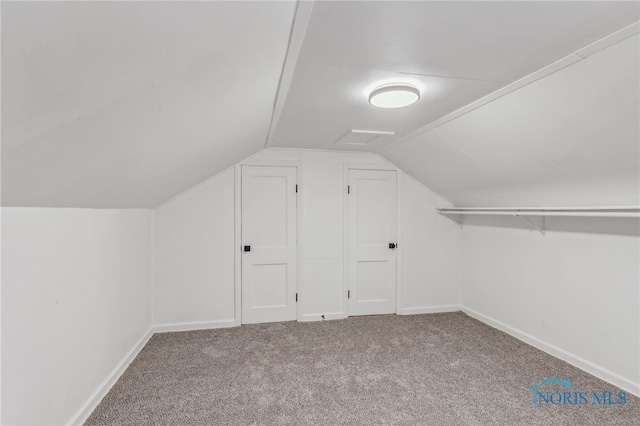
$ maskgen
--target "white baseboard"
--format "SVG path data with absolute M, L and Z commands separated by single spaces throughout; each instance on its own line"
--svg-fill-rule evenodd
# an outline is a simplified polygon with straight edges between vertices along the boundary
M 566 362 L 588 373 L 624 390 L 637 396 L 640 396 L 640 383 L 635 383 L 612 372 L 604 368 L 598 366 L 580 357 L 566 351 L 553 345 L 548 344 L 530 335 L 464 306 L 459 306 L 460 310 L 470 316 L 490 326 L 506 333 L 532 346 Z
M 184 323 L 162 324 L 156 325 L 152 327 L 154 333 L 172 332 L 181 331 L 187 331 L 233 327 L 237 325 L 235 319 L 229 319 L 227 320 L 221 320 L 201 322 L 188 322 Z
M 418 307 L 402 308 L 399 314 L 402 315 L 424 314 L 437 313 L 457 312 L 461 308 L 457 305 L 441 305 L 443 306 L 422 307 Z
M 94 393 L 90 396 L 88 400 L 74 416 L 68 424 L 75 425 L 81 425 L 84 423 L 124 372 L 129 365 L 139 353 L 146 344 L 153 334 L 152 329 L 148 329 L 145 333 L 111 372 Z
M 84 423 L 124 372 L 129 365 L 147 343 L 154 333 L 174 331 L 185 331 L 229 327 L 236 326 L 236 322 L 234 319 L 228 320 L 202 322 L 167 324 L 152 326 L 141 338 L 107 377 L 78 412 L 72 418 L 68 424 L 75 425 L 81 425 Z
M 551 355 L 564 361 L 620 388 L 635 395 L 640 397 L 640 383 L 635 383 L 555 346 L 546 343 L 530 335 L 464 306 L 450 305 L 443 306 L 408 308 L 403 308 L 399 314 L 404 315 L 451 312 L 460 311 L 488 325 L 504 332 Z M 165 324 L 153 326 L 145 333 L 90 397 L 80 410 L 73 416 L 69 424 L 76 425 L 83 424 L 133 360 L 139 353 L 154 333 L 177 331 L 185 331 L 233 327 L 237 325 L 235 319 L 217 321 Z M 343 312 L 336 312 L 323 314 L 306 314 L 301 316 L 301 321 L 321 321 L 324 314 L 326 320 L 341 319 L 346 317 Z
M 444 306 L 422 307 L 402 308 L 399 315 L 427 314 L 432 313 L 443 313 L 460 311 L 460 307 L 457 305 L 442 305 Z M 303 314 L 298 321 L 304 322 L 317 321 L 323 321 L 322 315 L 324 315 L 324 320 L 331 320 L 348 318 L 347 317 L 344 312 L 331 312 L 333 313 Z
M 347 316 L 342 312 L 333 312 L 331 313 L 309 314 L 305 314 L 301 316 L 300 321 L 303 322 L 319 321 L 326 320 L 330 320 L 343 319 Z M 322 317 L 324 314 L 324 320 Z

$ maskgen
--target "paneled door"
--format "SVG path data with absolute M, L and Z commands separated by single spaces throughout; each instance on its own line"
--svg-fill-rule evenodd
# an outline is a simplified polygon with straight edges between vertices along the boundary
M 242 324 L 259 323 L 296 320 L 297 264 L 297 168 L 276 166 L 242 166 L 241 207 L 242 269 L 241 288 Z
M 396 273 L 397 203 L 396 172 L 392 171 L 348 169 L 347 221 L 347 266 L 348 304 L 350 316 L 392 313 L 396 313 Z

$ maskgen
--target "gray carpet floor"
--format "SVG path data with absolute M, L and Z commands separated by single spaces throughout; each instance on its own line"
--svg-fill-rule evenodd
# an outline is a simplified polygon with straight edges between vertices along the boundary
M 462 313 L 407 316 L 383 315 L 313 323 L 295 322 L 249 325 L 236 328 L 155 334 L 90 417 L 86 424 L 138 425 L 143 424 L 190 425 L 275 424 L 302 425 L 377 425 L 400 424 L 457 425 L 623 425 L 640 424 L 640 400 L 627 393 L 626 405 L 593 405 L 590 393 L 621 390 Z M 532 387 L 552 377 L 565 381 L 569 377 L 576 392 L 589 392 L 590 403 L 585 405 L 540 405 L 534 409 Z M 549 392 L 569 390 L 551 383 L 543 389 Z

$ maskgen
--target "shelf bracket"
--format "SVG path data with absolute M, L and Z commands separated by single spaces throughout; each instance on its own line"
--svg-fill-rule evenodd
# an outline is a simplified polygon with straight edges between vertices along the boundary
M 543 237 L 545 234 L 545 216 L 541 216 L 541 222 L 542 223 L 538 224 L 526 215 L 515 214 L 513 215 L 517 217 L 521 217 L 524 219 L 538 231 Z

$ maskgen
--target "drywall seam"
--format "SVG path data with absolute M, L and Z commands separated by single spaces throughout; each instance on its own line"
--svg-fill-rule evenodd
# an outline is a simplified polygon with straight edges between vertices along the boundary
M 460 310 L 471 317 L 508 334 L 554 357 L 562 360 L 584 371 L 609 383 L 635 395 L 640 397 L 640 383 L 636 383 L 582 358 L 557 347 L 499 321 L 478 312 L 465 306 L 459 306 Z
M 85 404 L 81 407 L 68 423 L 72 425 L 82 425 L 96 408 L 132 362 L 145 346 L 153 334 L 152 328 L 149 328 L 132 348 L 116 366 L 89 398 Z
M 152 329 L 154 333 L 158 333 L 182 331 L 186 331 L 201 330 L 222 328 L 235 327 L 237 326 L 235 319 L 232 319 L 198 322 L 173 323 L 154 325 Z

